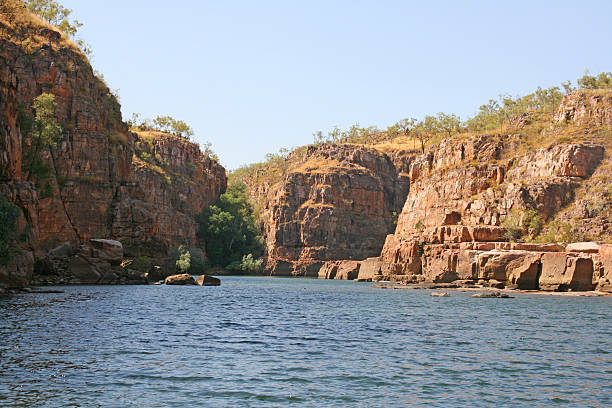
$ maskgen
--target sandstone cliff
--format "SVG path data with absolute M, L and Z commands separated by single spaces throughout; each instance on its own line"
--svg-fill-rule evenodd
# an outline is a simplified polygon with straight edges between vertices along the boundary
M 169 246 L 183 244 L 196 245 L 194 215 L 217 198 L 226 187 L 225 169 L 201 154 L 198 145 L 169 135 L 140 135 L 130 132 L 122 120 L 118 102 L 104 82 L 96 76 L 84 55 L 58 31 L 34 19 L 26 25 L 11 25 L 0 19 L 0 159 L 0 192 L 23 211 L 18 227 L 29 234 L 21 257 L 0 270 L 0 285 L 23 285 L 30 281 L 34 259 L 45 256 L 46 249 L 67 241 L 76 246 L 87 243 L 90 238 L 114 238 L 124 242 L 127 254 L 147 253 L 160 256 Z M 53 94 L 57 103 L 56 118 L 63 130 L 61 139 L 57 146 L 40 153 L 51 169 L 50 186 L 43 194 L 22 171 L 23 150 L 30 146 L 29 138 L 21 133 L 18 119 L 20 110 L 30 114 L 33 99 L 42 93 Z
M 524 288 L 546 287 L 559 290 L 609 287 L 609 272 L 602 268 L 610 248 L 602 246 L 602 255 L 583 256 L 560 245 L 539 242 L 594 240 L 611 243 L 612 180 L 610 176 L 612 143 L 611 123 L 612 101 L 610 91 L 579 90 L 565 97 L 552 119 L 550 113 L 525 112 L 496 132 L 460 135 L 442 140 L 421 155 L 407 145 L 388 142 L 383 145 L 319 145 L 296 151 L 285 159 L 285 170 L 275 179 L 251 183 L 249 187 L 254 198 L 264 198 L 262 221 L 265 231 L 268 270 L 271 274 L 310 276 L 340 279 L 372 279 L 408 282 L 449 282 L 457 280 L 511 283 Z M 589 276 L 587 284 L 572 281 L 575 272 Z M 551 262 L 562 257 L 567 267 L 554 269 Z M 513 227 L 527 234 L 523 238 L 511 236 Z M 509 239 L 530 240 L 535 243 L 509 243 Z M 393 227 L 397 211 L 399 215 L 393 234 L 385 236 Z M 547 251 L 557 253 L 558 258 L 543 256 Z M 556 276 L 548 281 L 540 276 Z
M 265 230 L 267 265 L 272 275 L 316 276 L 323 262 L 332 259 L 360 259 L 380 253 L 385 236 L 393 230 L 397 214 L 400 210 L 408 189 L 408 179 L 400 174 L 388 156 L 374 149 L 353 145 L 322 145 L 308 147 L 302 158 L 296 161 L 281 181 L 267 190 L 267 200 L 262 215 Z
M 609 172 L 612 141 L 610 114 L 612 107 L 609 91 L 578 91 L 565 98 L 552 124 L 539 134 L 545 136 L 534 143 L 520 134 L 470 136 L 442 142 L 428 153 L 415 159 L 409 170 L 411 186 L 394 234 L 388 236 L 380 257 L 370 261 L 369 267 L 357 275 L 363 278 L 408 282 L 445 282 L 462 281 L 512 285 L 523 289 L 572 290 L 610 289 L 610 272 L 602 265 L 609 264 L 609 246 L 596 246 L 593 251 L 539 243 L 508 243 L 513 220 L 521 228 L 538 230 L 531 239 L 574 241 L 587 239 L 611 243 L 612 233 L 609 216 L 612 205 L 612 179 Z

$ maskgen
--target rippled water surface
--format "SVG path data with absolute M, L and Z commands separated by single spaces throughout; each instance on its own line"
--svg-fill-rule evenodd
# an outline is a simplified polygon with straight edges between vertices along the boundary
M 520 295 L 513 299 L 471 299 L 469 293 L 452 292 L 450 298 L 437 298 L 422 290 L 386 290 L 355 282 L 289 279 L 226 277 L 220 287 L 125 286 L 117 287 L 66 287 L 63 294 L 31 294 L 0 298 L 0 406 L 149 407 L 210 407 L 304 406 L 315 407 L 363 406 L 382 407 L 409 406 L 449 407 L 532 406 L 612 407 L 612 298 L 576 298 Z

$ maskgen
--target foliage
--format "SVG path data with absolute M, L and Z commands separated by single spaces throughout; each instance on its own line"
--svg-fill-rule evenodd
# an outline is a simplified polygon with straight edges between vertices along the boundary
M 603 72 L 596 76 L 591 76 L 589 71 L 587 70 L 583 76 L 577 80 L 578 84 L 581 89 L 612 89 L 612 72 Z
M 31 12 L 37 15 L 49 23 L 58 28 L 69 36 L 74 37 L 79 29 L 82 25 L 78 20 L 70 20 L 71 10 L 63 6 L 58 2 L 54 0 L 25 0 L 26 7 Z
M 44 160 L 42 155 L 45 150 L 55 147 L 62 135 L 62 129 L 55 119 L 55 111 L 56 105 L 54 95 L 44 93 L 35 98 L 32 108 L 35 112 L 34 118 L 26 111 L 24 106 L 20 105 L 18 111 L 18 120 L 23 142 L 23 155 L 22 168 L 28 180 L 35 182 L 37 188 L 44 188 L 48 197 L 51 186 L 47 187 L 48 180 L 52 172 L 51 168 Z
M 230 186 L 226 192 L 222 194 L 215 204 L 205 208 L 198 217 L 199 227 L 197 236 L 205 242 L 207 254 L 212 264 L 220 266 L 226 266 L 236 261 L 240 261 L 244 255 L 249 254 L 260 255 L 263 251 L 263 244 L 260 232 L 257 226 L 252 205 L 247 199 L 245 184 L 237 183 Z
M 191 255 L 190 253 L 185 247 L 181 246 L 180 251 L 179 259 L 175 262 L 176 268 L 179 272 L 183 273 L 187 273 L 191 266 Z
M 255 259 L 252 254 L 249 253 L 243 257 L 240 265 L 243 272 L 250 273 L 256 273 L 261 272 L 263 264 L 263 259 Z
M 533 209 L 515 209 L 506 217 L 502 224 L 502 225 L 506 230 L 506 237 L 511 241 L 515 241 L 523 239 L 532 240 L 536 238 L 540 233 L 543 226 L 543 222 L 538 212 Z
M 169 133 L 189 140 L 194 134 L 193 129 L 185 122 L 181 120 L 177 120 L 170 116 L 158 116 L 152 120 L 148 119 L 143 119 L 139 113 L 133 113 L 131 119 L 126 122 L 130 128 L 141 130 L 154 130 Z
M 20 209 L 12 203 L 8 202 L 4 196 L 0 193 L 0 265 L 6 265 L 15 252 L 15 246 L 14 241 L 17 228 L 17 221 L 21 213 Z

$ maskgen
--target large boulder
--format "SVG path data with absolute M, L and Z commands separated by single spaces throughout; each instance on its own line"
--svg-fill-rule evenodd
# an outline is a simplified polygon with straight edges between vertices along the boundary
M 337 272 L 334 278 L 335 279 L 353 280 L 357 278 L 359 273 L 361 262 L 355 261 L 347 260 L 345 261 L 340 261 L 339 263 Z
M 577 242 L 575 243 L 571 243 L 566 246 L 566 252 L 591 253 L 598 253 L 600 248 L 598 244 L 594 242 Z
M 525 257 L 528 253 L 524 251 L 509 251 L 505 252 L 497 251 L 492 251 L 488 252 L 484 252 L 478 256 L 478 279 L 493 279 L 504 282 L 508 279 L 507 266 L 513 261 Z
M 164 283 L 164 284 L 169 285 L 195 285 L 197 284 L 195 279 L 194 279 L 192 275 L 188 274 L 179 274 L 175 275 L 172 275 L 165 278 Z
M 540 254 L 530 254 L 528 255 L 511 261 L 506 268 L 508 275 L 508 280 L 511 285 L 516 285 L 517 289 L 530 290 L 534 290 L 538 288 L 538 275 L 540 264 Z
M 57 259 L 62 258 L 66 258 L 72 256 L 74 253 L 74 249 L 71 243 L 69 242 L 65 242 L 55 248 L 51 249 L 48 254 L 50 258 L 54 258 Z
M 121 242 L 115 240 L 103 239 L 90 239 L 89 242 L 92 249 L 93 249 L 92 256 L 101 260 L 108 262 L 112 265 L 119 265 L 123 260 L 123 247 Z
M 197 285 L 202 286 L 220 286 L 221 282 L 218 278 L 212 276 L 206 275 L 200 275 L 196 280 Z
M 554 291 L 565 291 L 569 290 L 578 291 L 588 291 L 593 289 L 593 277 L 594 267 L 592 258 L 585 256 L 576 255 L 565 253 L 546 253 L 541 256 L 542 271 L 539 280 L 539 287 L 541 290 Z
M 360 267 L 359 272 L 357 278 L 359 280 L 373 280 L 376 276 L 380 276 L 381 272 L 381 268 L 382 262 L 378 257 L 374 257 L 372 258 L 367 258 L 366 260 L 362 261 Z

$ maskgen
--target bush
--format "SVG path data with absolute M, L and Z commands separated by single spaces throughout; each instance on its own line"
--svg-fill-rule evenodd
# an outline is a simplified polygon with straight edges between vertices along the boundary
M 515 241 L 526 238 L 532 240 L 541 232 L 543 226 L 543 222 L 538 212 L 532 209 L 515 209 L 509 214 L 503 222 L 502 225 L 506 230 L 506 238 L 511 241 Z
M 197 236 L 205 242 L 207 254 L 212 264 L 216 266 L 226 267 L 235 263 L 240 263 L 245 255 L 258 256 L 263 253 L 263 241 L 255 218 L 253 206 L 246 197 L 246 186 L 240 182 L 230 186 L 226 192 L 222 194 L 215 204 L 203 210 L 198 217 L 199 228 Z
M 10 259 L 15 253 L 16 250 L 15 245 L 15 236 L 17 228 L 17 221 L 21 213 L 20 209 L 12 203 L 8 202 L 4 196 L 0 194 L 0 265 L 6 265 Z

